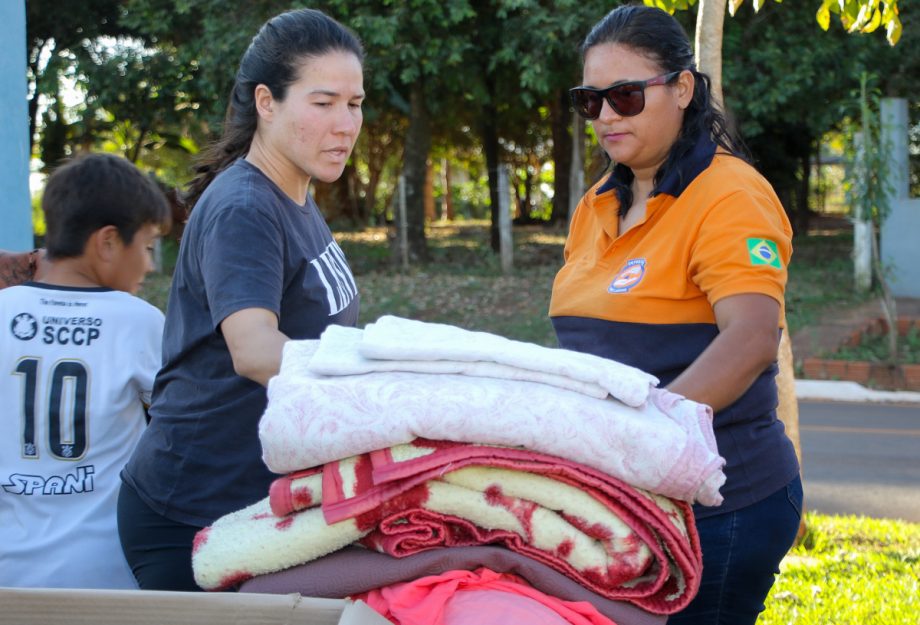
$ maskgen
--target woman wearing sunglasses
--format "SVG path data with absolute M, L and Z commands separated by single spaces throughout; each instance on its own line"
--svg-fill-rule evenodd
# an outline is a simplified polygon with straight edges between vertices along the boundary
M 782 324 L 786 268 L 791 252 L 791 227 L 771 186 L 748 162 L 711 97 L 709 78 L 696 70 L 689 41 L 681 26 L 663 10 L 640 6 L 623 6 L 612 11 L 592 29 L 582 45 L 584 85 L 571 90 L 573 108 L 589 121 L 614 167 L 584 195 L 573 217 L 565 249 L 565 263 L 555 279 L 550 313 L 561 346 L 622 361 L 652 373 L 670 390 L 712 407 L 718 449 L 726 461 L 721 507 L 694 507 L 705 566 L 701 587 L 693 603 L 668 623 L 735 624 L 755 623 L 782 559 L 794 540 L 800 521 L 802 488 L 794 449 L 777 417 L 776 358 Z

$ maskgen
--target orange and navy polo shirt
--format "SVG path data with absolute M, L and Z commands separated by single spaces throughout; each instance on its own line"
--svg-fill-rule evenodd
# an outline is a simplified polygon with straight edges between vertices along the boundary
M 707 137 L 700 139 L 679 172 L 662 180 L 658 194 L 647 200 L 645 218 L 623 233 L 618 232 L 619 204 L 612 175 L 589 190 L 574 213 L 564 252 L 565 263 L 555 278 L 549 312 L 561 347 L 618 360 L 653 374 L 666 386 L 696 359 L 718 333 L 712 305 L 724 297 L 745 293 L 760 293 L 774 298 L 783 308 L 792 231 L 784 210 L 769 183 L 750 165 L 737 157 L 717 152 L 715 144 Z M 740 399 L 715 415 L 714 426 L 720 453 L 726 460 L 727 483 L 721 491 L 726 501 L 721 508 L 697 510 L 698 516 L 729 511 L 758 501 L 788 483 L 798 471 L 794 451 L 774 413 L 777 401 L 775 364 L 768 368 Z

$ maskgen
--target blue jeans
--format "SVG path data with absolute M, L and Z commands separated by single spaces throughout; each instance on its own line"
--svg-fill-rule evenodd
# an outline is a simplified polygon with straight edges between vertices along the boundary
M 790 483 L 763 500 L 736 511 L 709 517 L 697 521 L 703 557 L 703 572 L 700 590 L 694 599 L 684 610 L 668 618 L 668 625 L 753 625 L 764 608 L 764 601 L 772 586 L 781 561 L 793 543 L 800 523 L 803 495 L 801 478 L 797 476 Z

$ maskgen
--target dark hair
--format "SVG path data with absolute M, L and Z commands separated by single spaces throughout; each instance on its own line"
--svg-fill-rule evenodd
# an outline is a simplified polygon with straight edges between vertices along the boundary
M 688 70 L 694 74 L 695 82 L 693 97 L 685 111 L 681 131 L 664 163 L 655 174 L 652 196 L 656 194 L 658 187 L 668 174 L 674 171 L 682 178 L 681 166 L 685 157 L 693 148 L 702 133 L 707 132 L 714 142 L 729 153 L 745 160 L 749 160 L 742 142 L 729 127 L 723 112 L 712 99 L 710 77 L 696 69 L 693 51 L 685 31 L 675 18 L 661 9 L 639 5 L 626 5 L 612 10 L 593 27 L 579 48 L 583 59 L 592 47 L 603 44 L 617 44 L 627 47 L 657 63 L 664 73 Z M 625 214 L 633 200 L 630 186 L 635 174 L 623 164 L 614 164 L 614 176 L 621 214 Z
M 254 97 L 255 88 L 260 84 L 266 85 L 276 100 L 282 101 L 286 96 L 288 87 L 297 80 L 301 66 L 305 60 L 334 51 L 352 52 L 363 64 L 364 53 L 359 39 L 348 29 L 322 12 L 311 9 L 301 9 L 283 13 L 274 17 L 263 25 L 253 39 L 242 57 L 231 93 L 221 138 L 207 149 L 194 167 L 196 175 L 188 187 L 185 202 L 190 209 L 218 173 L 248 152 L 257 127 L 258 118 Z
M 170 210 L 164 195 L 155 182 L 124 157 L 104 153 L 84 153 L 69 160 L 53 172 L 47 182 L 42 199 L 47 228 L 45 242 L 49 259 L 78 257 L 83 254 L 88 239 L 96 231 L 106 226 L 115 226 L 123 243 L 130 244 L 139 229 L 148 224 L 158 225 L 163 230 L 167 230 L 171 222 Z

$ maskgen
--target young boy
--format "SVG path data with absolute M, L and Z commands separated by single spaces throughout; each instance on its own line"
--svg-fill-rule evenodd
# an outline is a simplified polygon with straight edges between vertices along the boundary
M 116 525 L 116 500 L 120 482 L 119 475 L 145 425 L 145 408 L 161 358 L 163 313 L 134 295 L 152 266 L 151 250 L 158 233 L 169 224 L 170 214 L 165 198 L 155 184 L 126 159 L 106 154 L 92 154 L 74 158 L 50 176 L 42 199 L 47 223 L 47 261 L 40 280 L 0 290 L 0 529 L 0 586 L 91 588 L 137 588 L 122 552 Z

